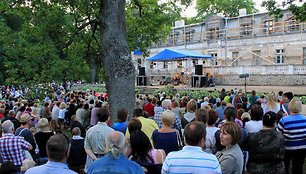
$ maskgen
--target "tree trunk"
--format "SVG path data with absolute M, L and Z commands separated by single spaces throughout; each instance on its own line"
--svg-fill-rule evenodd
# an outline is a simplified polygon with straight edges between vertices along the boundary
M 127 109 L 130 116 L 135 106 L 135 70 L 130 53 L 127 42 L 126 30 L 125 11 L 125 0 L 101 0 L 100 14 L 101 18 L 100 28 L 101 34 L 101 55 L 102 57 L 106 80 L 106 87 L 108 94 L 111 118 L 113 124 L 116 120 L 117 110 L 123 108 Z
M 90 59 L 90 65 L 91 69 L 90 67 L 91 73 L 91 82 L 97 82 L 98 78 L 97 77 L 97 62 L 96 57 L 91 56 Z

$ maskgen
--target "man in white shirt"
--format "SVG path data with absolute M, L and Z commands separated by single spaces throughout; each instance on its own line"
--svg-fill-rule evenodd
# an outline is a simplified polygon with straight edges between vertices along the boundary
M 221 174 L 221 170 L 220 165 L 216 157 L 213 155 L 203 151 L 202 148 L 204 148 L 205 144 L 206 131 L 204 123 L 199 122 L 195 121 L 197 122 L 192 122 L 186 125 L 184 132 L 185 147 L 181 150 L 176 152 L 170 152 L 167 156 L 163 164 L 162 169 L 162 174 L 173 173 L 180 173 L 184 170 L 184 173 L 194 173 L 217 174 Z

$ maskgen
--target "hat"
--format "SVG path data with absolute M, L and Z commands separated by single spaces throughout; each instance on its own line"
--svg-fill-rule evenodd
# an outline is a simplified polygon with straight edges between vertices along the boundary
M 22 116 L 21 114 L 20 121 L 22 123 L 24 123 L 30 120 L 31 120 L 31 116 L 28 114 L 23 114 Z

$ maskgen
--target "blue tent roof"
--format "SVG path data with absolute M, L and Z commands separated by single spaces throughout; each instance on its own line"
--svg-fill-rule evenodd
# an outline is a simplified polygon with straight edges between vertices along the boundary
M 185 50 L 180 50 L 166 49 L 162 51 L 154 56 L 151 57 L 146 59 L 146 60 L 153 61 L 168 61 L 180 59 L 195 58 L 212 58 L 212 56 L 208 55 L 204 55 L 196 52 Z

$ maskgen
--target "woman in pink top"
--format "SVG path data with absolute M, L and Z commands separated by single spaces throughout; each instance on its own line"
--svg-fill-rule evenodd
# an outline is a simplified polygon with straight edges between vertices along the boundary
M 166 156 L 165 153 L 165 151 L 161 149 L 155 149 L 153 148 L 149 139 L 145 134 L 145 133 L 140 130 L 135 130 L 137 131 L 133 131 L 130 136 L 130 143 L 132 152 L 132 156 L 131 159 L 143 164 L 145 163 L 156 164 L 162 164 Z

